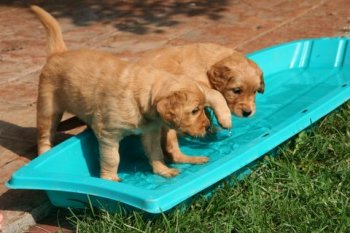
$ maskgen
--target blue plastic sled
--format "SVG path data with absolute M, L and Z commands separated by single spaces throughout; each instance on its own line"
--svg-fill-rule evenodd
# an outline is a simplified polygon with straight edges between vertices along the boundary
M 317 39 L 296 41 L 269 48 L 253 53 L 248 56 L 259 64 L 264 73 L 266 86 L 265 94 L 257 96 L 257 111 L 255 116 L 248 119 L 234 118 L 232 135 L 227 131 L 223 130 L 202 140 L 182 139 L 181 144 L 182 151 L 188 154 L 209 156 L 210 162 L 203 165 L 187 165 L 171 164 L 182 171 L 180 175 L 174 178 L 167 179 L 153 174 L 137 137 L 126 138 L 121 145 L 121 160 L 119 175 L 123 181 L 119 183 L 105 180 L 98 178 L 99 163 L 97 142 L 91 131 L 84 132 L 58 145 L 51 150 L 19 169 L 6 184 L 10 189 L 34 189 L 46 191 L 52 203 L 56 206 L 78 208 L 86 206 L 88 198 L 95 207 L 111 209 L 118 203 L 123 203 L 151 213 L 158 213 L 166 211 L 249 164 L 330 112 L 349 99 L 350 95 L 350 51 L 349 38 L 323 38 Z

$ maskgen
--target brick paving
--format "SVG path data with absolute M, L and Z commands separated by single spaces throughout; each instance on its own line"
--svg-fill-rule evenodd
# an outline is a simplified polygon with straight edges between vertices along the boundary
M 117 1 L 38 1 L 0 1 L 0 148 L 0 212 L 4 215 L 3 232 L 56 232 L 60 229 L 65 232 L 74 231 L 65 221 L 65 212 L 61 210 L 60 215 L 48 202 L 46 195 L 40 191 L 9 190 L 3 185 L 15 170 L 32 160 L 36 155 L 36 144 L 35 115 L 38 78 L 39 72 L 45 61 L 46 53 L 46 42 L 44 29 L 28 10 L 28 4 L 38 4 L 53 14 L 61 25 L 66 43 L 70 49 L 88 47 L 111 52 L 125 59 L 131 59 L 137 56 L 140 52 L 166 45 L 177 45 L 195 42 L 213 42 L 235 48 L 241 52 L 248 53 L 275 44 L 303 38 L 350 35 L 350 0 L 265 0 L 255 1 L 251 0 L 183 1 L 129 1 L 125 0 Z M 76 130 L 59 136 L 59 142 L 81 130 Z

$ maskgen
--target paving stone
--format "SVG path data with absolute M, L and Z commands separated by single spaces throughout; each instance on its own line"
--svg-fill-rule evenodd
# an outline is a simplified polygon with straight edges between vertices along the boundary
M 342 30 L 349 21 L 350 9 L 350 1 L 344 0 L 337 0 L 335 1 L 319 1 L 320 3 L 313 6 L 311 10 L 307 11 L 296 18 L 292 20 L 286 21 L 286 23 L 278 26 L 274 29 L 257 36 L 251 40 L 247 40 L 244 42 L 235 46 L 237 49 L 246 53 L 250 52 L 279 43 L 306 38 L 341 36 L 343 32 Z

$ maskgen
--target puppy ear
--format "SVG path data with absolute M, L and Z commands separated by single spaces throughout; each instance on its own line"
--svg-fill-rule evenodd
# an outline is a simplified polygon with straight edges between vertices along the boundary
M 213 65 L 207 72 L 207 74 L 209 81 L 211 84 L 215 89 L 220 91 L 221 90 L 225 87 L 227 83 L 230 78 L 228 75 L 230 71 L 230 70 L 227 66 L 221 65 Z
M 171 108 L 171 101 L 169 97 L 164 97 L 166 98 L 162 98 L 156 105 L 156 108 L 158 113 L 161 117 L 164 120 L 169 123 L 171 123 L 173 118 L 174 118 L 175 114 Z
M 247 58 L 247 60 L 250 65 L 251 66 L 256 70 L 259 75 L 260 73 L 260 85 L 258 91 L 260 93 L 264 93 L 265 87 L 264 79 L 263 77 L 263 73 L 262 71 L 257 64 L 253 61 Z
M 261 71 L 260 80 L 260 86 L 258 90 L 259 93 L 264 93 L 265 88 L 264 77 L 263 79 L 263 74 Z
M 179 104 L 181 99 L 186 98 L 186 93 L 182 92 L 178 91 L 180 92 L 176 92 L 169 96 L 165 97 L 161 99 L 157 102 L 156 107 L 158 113 L 161 117 L 163 120 L 172 125 L 177 124 L 178 120 L 178 116 L 180 111 L 181 105 Z

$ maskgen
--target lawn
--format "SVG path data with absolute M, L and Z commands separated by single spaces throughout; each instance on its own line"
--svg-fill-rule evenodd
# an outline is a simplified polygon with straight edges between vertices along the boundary
M 178 209 L 154 218 L 143 217 L 141 212 L 133 212 L 113 214 L 104 211 L 88 210 L 83 213 L 72 211 L 69 221 L 73 224 L 78 232 L 171 232 L 265 232 L 350 232 L 350 100 L 339 108 L 307 129 L 277 148 L 273 153 L 267 154 L 253 170 L 251 174 L 243 180 L 237 182 L 234 176 L 220 183 L 209 199 L 199 195 L 185 210 Z M 235 182 L 234 186 L 228 184 Z

